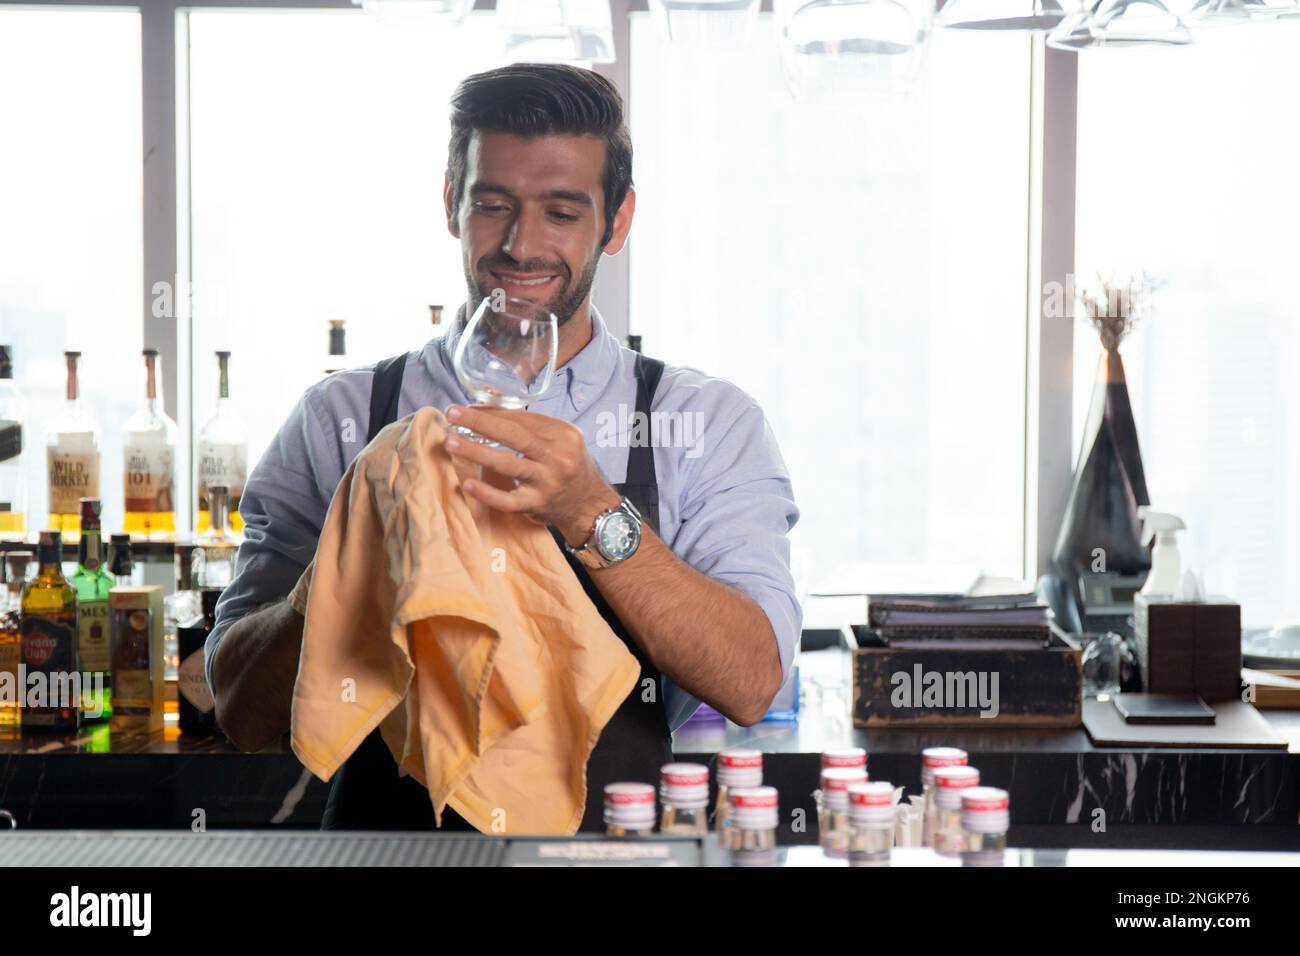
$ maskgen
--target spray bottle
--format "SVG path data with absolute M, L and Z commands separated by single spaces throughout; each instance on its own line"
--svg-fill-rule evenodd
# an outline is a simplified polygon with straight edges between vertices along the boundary
M 1181 560 L 1177 541 L 1176 532 L 1187 528 L 1182 519 L 1172 514 L 1156 511 L 1146 506 L 1138 508 L 1138 517 L 1143 522 L 1142 545 L 1147 547 L 1154 540 L 1155 544 L 1152 554 L 1152 566 L 1141 592 L 1145 596 L 1159 595 L 1172 596 L 1178 591 L 1181 574 Z

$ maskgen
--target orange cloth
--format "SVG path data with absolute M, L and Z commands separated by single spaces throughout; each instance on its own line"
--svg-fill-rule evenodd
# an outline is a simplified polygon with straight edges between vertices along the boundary
M 447 803 L 482 832 L 572 835 L 581 824 L 586 798 L 586 763 L 601 731 L 635 684 L 640 672 L 636 659 L 600 616 L 547 530 L 521 515 L 491 511 L 459 490 L 463 477 L 477 477 L 478 468 L 452 459 L 442 448 L 446 422 L 438 410 L 425 408 L 384 428 L 350 465 L 335 492 L 315 556 L 290 599 L 305 616 L 304 640 L 292 705 L 291 746 L 306 768 L 327 781 L 377 725 L 400 770 L 428 787 L 439 826 Z

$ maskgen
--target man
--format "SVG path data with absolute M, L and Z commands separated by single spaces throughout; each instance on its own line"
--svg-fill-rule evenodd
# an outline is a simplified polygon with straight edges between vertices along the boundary
M 787 674 L 800 628 L 785 536 L 797 519 L 789 478 L 763 413 L 740 389 L 690 369 L 666 367 L 619 345 L 590 303 L 599 257 L 624 248 L 635 212 L 630 143 L 617 90 L 593 72 L 562 66 L 518 65 L 468 77 L 454 94 L 444 196 L 448 230 L 460 240 L 469 299 L 447 337 L 373 367 L 335 373 L 307 391 L 253 472 L 241 500 L 246 539 L 205 651 L 220 724 L 240 749 L 257 751 L 287 731 L 304 621 L 284 599 L 312 557 L 334 489 L 354 457 L 383 425 L 427 405 L 445 409 L 448 418 L 523 455 L 449 436 L 444 448 L 515 482 L 465 481 L 463 491 L 496 510 L 520 512 L 551 528 L 592 601 L 642 664 L 642 679 L 604 730 L 588 764 L 589 798 L 583 829 L 599 829 L 602 785 L 621 779 L 652 781 L 670 756 L 670 733 L 704 701 L 743 726 L 760 720 Z M 451 366 L 456 337 L 479 302 L 496 291 L 544 305 L 560 320 L 557 372 L 549 392 L 525 411 L 470 407 Z M 432 829 L 428 793 L 410 778 L 402 778 L 376 731 L 334 777 L 324 827 Z M 698 434 L 684 427 L 645 443 L 643 432 L 609 428 L 613 415 L 630 424 L 632 408 L 670 420 L 702 423 Z M 448 809 L 449 827 L 465 824 Z

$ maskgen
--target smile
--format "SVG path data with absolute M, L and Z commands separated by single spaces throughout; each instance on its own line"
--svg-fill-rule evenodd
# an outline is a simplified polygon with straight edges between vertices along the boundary
M 493 271 L 490 274 L 504 285 L 529 288 L 540 287 L 559 277 L 554 274 L 539 276 L 515 275 Z

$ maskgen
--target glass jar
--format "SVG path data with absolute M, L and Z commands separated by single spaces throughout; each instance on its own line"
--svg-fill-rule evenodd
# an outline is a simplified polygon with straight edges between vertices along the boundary
M 849 837 L 849 792 L 851 785 L 868 782 L 868 775 L 864 769 L 852 767 L 834 767 L 821 770 L 821 786 L 816 795 L 818 816 L 819 842 L 823 850 L 830 856 L 842 856 L 847 853 Z
M 655 789 L 650 784 L 636 783 L 613 783 L 606 786 L 604 792 L 604 817 L 607 837 L 628 837 L 647 836 L 653 833 L 655 821 Z
M 921 755 L 922 767 L 921 773 L 923 810 L 922 841 L 924 846 L 933 846 L 936 810 L 934 802 L 934 773 L 944 767 L 965 765 L 968 761 L 968 754 L 963 750 L 951 747 L 934 747 L 923 750 Z
M 887 861 L 893 847 L 894 825 L 894 787 L 889 782 L 864 782 L 851 785 L 848 791 L 850 806 L 850 826 L 848 852 L 852 862 L 859 864 Z
M 702 764 L 680 763 L 671 763 L 661 767 L 660 780 L 660 797 L 662 805 L 660 832 L 665 835 L 695 836 L 707 834 L 708 778 L 708 768 Z
M 728 795 L 730 805 L 727 825 L 730 833 L 728 844 L 734 852 L 747 853 L 776 850 L 776 832 L 779 818 L 778 795 L 775 788 L 768 786 L 733 788 Z
M 961 822 L 961 801 L 962 791 L 979 785 L 979 774 L 977 768 L 959 765 L 942 768 L 935 773 L 934 801 L 935 805 L 934 848 L 942 856 L 958 856 L 962 852 L 964 839 Z
M 1007 791 L 996 788 L 976 786 L 964 789 L 961 794 L 961 823 L 963 834 L 962 856 L 964 865 L 981 866 L 1002 865 L 1005 855 L 1009 825 L 1009 796 Z
M 717 776 L 718 790 L 714 818 L 714 824 L 719 837 L 719 843 L 724 849 L 731 848 L 731 835 L 727 825 L 731 804 L 730 798 L 732 789 L 759 787 L 762 782 L 762 755 L 760 751 L 750 748 L 728 748 L 718 753 Z

